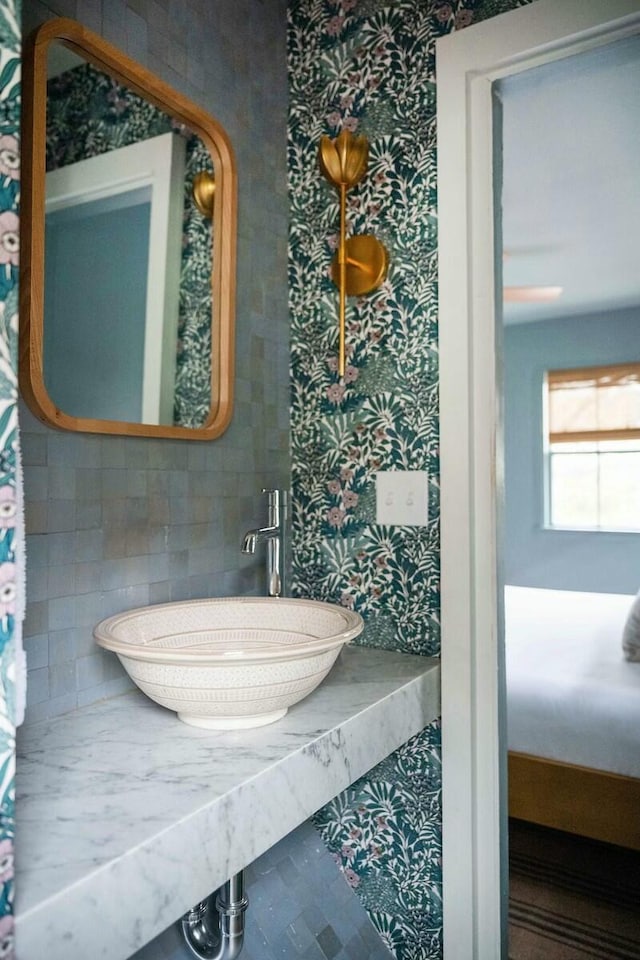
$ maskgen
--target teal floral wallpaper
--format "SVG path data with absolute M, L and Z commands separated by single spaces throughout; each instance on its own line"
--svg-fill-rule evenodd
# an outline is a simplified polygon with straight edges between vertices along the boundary
M 383 941 L 397 958 L 432 958 L 441 956 L 442 948 L 441 782 L 439 724 L 432 724 L 315 815 L 314 822 L 342 870 L 347 883 L 354 889 L 370 916 Z
M 19 221 L 20 44 L 19 6 L 12 0 L 0 0 L 0 958 L 14 957 L 13 918 L 14 880 L 13 864 L 15 777 L 15 653 L 16 631 L 19 626 L 16 567 L 18 496 L 16 477 L 18 450 L 17 404 L 17 353 Z
M 438 37 L 528 2 L 524 0 L 290 0 L 288 30 L 290 101 L 288 151 L 291 216 L 289 265 L 291 329 L 293 592 L 338 602 L 361 613 L 367 624 L 360 643 L 425 655 L 439 655 L 439 526 L 438 341 L 435 42 Z M 315 822 L 383 939 L 398 960 L 433 960 L 442 954 L 440 760 L 439 726 L 434 724 L 316 815 Z M 348 194 L 349 233 L 371 232 L 382 240 L 390 254 L 390 273 L 382 287 L 367 297 L 349 300 L 347 319 L 348 364 L 343 380 L 337 374 L 337 292 L 327 272 L 337 245 L 338 197 L 318 172 L 317 153 L 321 135 L 336 136 L 344 128 L 370 138 L 368 175 Z M 379 470 L 423 470 L 429 475 L 429 523 L 427 527 L 384 527 L 375 523 L 375 473 Z
M 174 423 L 194 427 L 202 425 L 210 412 L 211 288 L 212 224 L 199 213 L 193 200 L 190 187 L 196 173 L 202 170 L 213 170 L 211 158 L 202 141 L 187 129 L 154 106 L 89 64 L 83 64 L 54 77 L 48 82 L 47 139 L 47 169 L 51 170 L 173 130 L 187 138 L 185 182 L 183 240 L 179 308 Z

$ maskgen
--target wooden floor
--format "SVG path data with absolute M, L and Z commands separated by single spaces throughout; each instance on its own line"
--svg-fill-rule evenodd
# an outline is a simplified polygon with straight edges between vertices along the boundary
M 509 960 L 640 960 L 640 853 L 513 820 L 510 824 L 510 929 Z

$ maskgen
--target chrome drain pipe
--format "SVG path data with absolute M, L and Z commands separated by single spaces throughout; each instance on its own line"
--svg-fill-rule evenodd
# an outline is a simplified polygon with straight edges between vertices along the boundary
M 235 960 L 242 950 L 244 935 L 244 914 L 249 903 L 244 893 L 244 872 L 242 871 L 229 879 L 218 891 L 196 905 L 178 921 L 181 926 L 184 939 L 192 954 L 198 960 Z

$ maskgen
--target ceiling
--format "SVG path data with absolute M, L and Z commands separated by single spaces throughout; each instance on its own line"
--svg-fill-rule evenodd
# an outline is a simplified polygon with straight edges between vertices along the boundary
M 495 85 L 503 105 L 503 167 L 502 222 L 504 251 L 503 278 L 505 286 L 552 285 L 564 288 L 559 298 L 546 304 L 505 303 L 504 318 L 507 324 L 640 305 L 640 35 L 511 76 Z

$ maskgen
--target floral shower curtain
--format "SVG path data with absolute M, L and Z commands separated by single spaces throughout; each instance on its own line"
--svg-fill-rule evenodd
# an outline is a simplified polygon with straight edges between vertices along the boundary
M 0 0 L 0 958 L 13 957 L 13 859 L 16 698 L 16 644 L 19 640 L 21 596 L 24 592 L 21 575 L 16 576 L 16 561 L 21 539 L 17 529 L 21 526 L 19 462 L 17 419 L 17 362 L 19 202 L 20 58 L 20 9 L 18 0 Z

